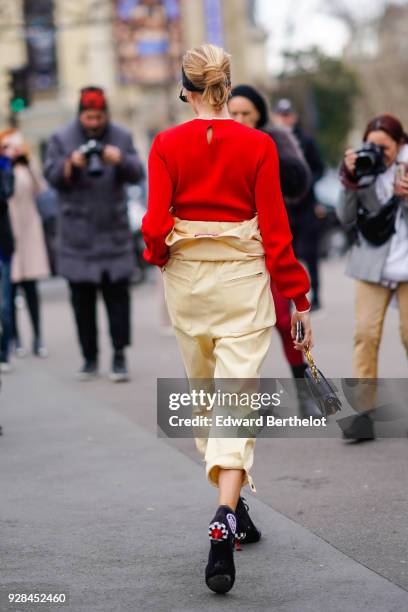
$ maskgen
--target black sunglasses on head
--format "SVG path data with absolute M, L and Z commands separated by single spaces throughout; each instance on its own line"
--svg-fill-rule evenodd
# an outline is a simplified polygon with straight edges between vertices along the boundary
M 182 88 L 179 95 L 179 99 L 185 103 L 188 103 L 187 95 L 183 94 L 183 88 Z
M 182 88 L 179 95 L 179 99 L 185 103 L 188 103 L 188 99 L 186 95 L 184 93 L 183 95 L 183 90 Z M 233 96 L 231 92 L 230 92 L 228 96 L 228 100 L 232 99 Z

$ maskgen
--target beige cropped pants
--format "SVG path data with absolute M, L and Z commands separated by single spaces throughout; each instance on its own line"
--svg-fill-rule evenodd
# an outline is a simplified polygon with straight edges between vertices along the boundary
M 386 312 L 393 296 L 393 290 L 380 284 L 356 280 L 356 295 L 355 299 L 356 315 L 353 362 L 354 374 L 357 378 L 369 379 L 378 377 L 378 355 Z M 400 319 L 400 335 L 408 358 L 408 282 L 402 282 L 397 285 L 396 294 L 398 303 Z M 360 411 L 372 410 L 375 405 L 377 397 L 377 388 L 375 384 L 369 385 L 365 384 L 360 387 L 360 393 L 356 397 Z
M 270 286 L 270 278 L 265 266 L 264 251 L 256 217 L 250 220 L 238 223 L 226 222 L 200 222 L 175 219 L 175 226 L 166 241 L 170 249 L 170 258 L 163 270 L 163 277 L 167 307 L 176 335 L 187 375 L 194 386 L 194 379 L 206 379 L 205 385 L 210 385 L 214 379 L 239 379 L 246 391 L 260 376 L 260 368 L 267 354 L 276 317 Z M 255 439 L 235 437 L 222 438 L 208 435 L 202 437 L 198 435 L 196 439 L 197 448 L 204 456 L 207 478 L 212 485 L 218 486 L 219 469 L 242 469 L 245 473 L 243 484 L 249 483 L 253 491 L 256 490 L 249 472 L 252 466 Z
M 378 378 L 378 354 L 386 312 L 393 296 L 393 290 L 378 284 L 357 280 L 355 301 L 356 313 L 356 320 L 354 340 L 354 373 L 357 378 Z M 400 335 L 408 358 L 408 282 L 400 282 L 396 290 L 396 294 L 398 302 L 400 319 Z

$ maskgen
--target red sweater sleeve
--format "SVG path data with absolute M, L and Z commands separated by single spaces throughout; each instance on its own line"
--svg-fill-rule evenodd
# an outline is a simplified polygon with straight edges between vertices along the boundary
M 169 255 L 167 246 L 164 240 L 173 227 L 175 221 L 169 211 L 172 202 L 173 190 L 173 184 L 164 158 L 160 150 L 160 133 L 154 140 L 149 156 L 148 165 L 148 208 L 142 222 L 142 233 L 146 244 L 146 248 L 143 254 L 146 261 L 150 263 L 162 266 L 167 262 Z
M 283 296 L 294 301 L 297 311 L 303 311 L 308 310 L 310 306 L 305 294 L 309 291 L 310 285 L 308 276 L 304 268 L 295 257 L 292 246 L 292 238 L 285 204 L 281 192 L 279 174 L 279 161 L 275 144 L 270 137 L 266 137 L 265 150 L 258 168 L 255 187 L 255 202 L 258 214 L 258 222 L 265 249 L 266 265 L 272 279 Z

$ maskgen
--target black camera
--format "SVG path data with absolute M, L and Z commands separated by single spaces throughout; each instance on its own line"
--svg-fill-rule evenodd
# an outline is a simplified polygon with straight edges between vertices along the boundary
M 97 177 L 102 175 L 104 170 L 102 158 L 104 147 L 101 143 L 94 139 L 90 139 L 83 145 L 79 149 L 81 153 L 85 156 L 87 163 L 87 171 L 90 176 Z
M 364 143 L 360 148 L 356 150 L 357 158 L 355 164 L 355 174 L 358 179 L 367 176 L 376 176 L 386 171 L 386 167 L 384 157 L 384 151 L 381 146 L 371 143 Z

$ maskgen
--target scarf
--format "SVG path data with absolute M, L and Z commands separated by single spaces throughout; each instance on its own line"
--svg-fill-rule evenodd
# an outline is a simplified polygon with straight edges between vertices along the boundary
M 392 196 L 394 191 L 394 187 L 398 163 L 403 162 L 408 163 L 408 144 L 404 144 L 401 148 L 395 161 L 388 167 L 386 171 L 378 176 L 375 185 L 377 196 L 381 204 L 385 204 Z

